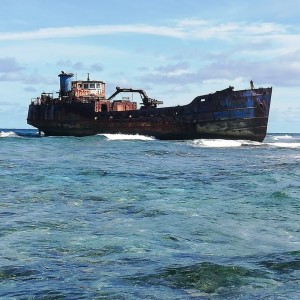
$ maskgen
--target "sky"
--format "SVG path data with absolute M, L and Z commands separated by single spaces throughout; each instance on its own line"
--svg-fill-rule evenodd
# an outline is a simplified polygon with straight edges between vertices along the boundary
M 90 72 L 90 79 L 106 81 L 106 96 L 112 94 L 117 86 L 129 88 L 144 89 L 149 97 L 164 101 L 164 106 L 189 104 L 196 96 L 214 92 L 232 86 L 237 90 L 249 88 L 251 78 L 256 87 L 273 87 L 273 91 L 268 132 L 300 133 L 300 0 L 253 0 L 249 1 L 233 0 L 105 0 L 91 0 L 87 1 L 69 0 L 0 0 L 0 128 L 33 128 L 26 123 L 28 106 L 33 98 L 37 97 L 43 92 L 51 92 L 55 93 L 59 91 L 59 79 L 58 74 L 62 71 L 74 73 L 77 80 L 85 80 Z

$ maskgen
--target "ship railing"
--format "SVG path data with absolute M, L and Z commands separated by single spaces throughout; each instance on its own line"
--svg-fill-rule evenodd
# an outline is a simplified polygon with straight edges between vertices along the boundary
M 41 98 L 37 97 L 39 98 L 32 98 L 31 100 L 31 104 L 34 105 L 41 105 Z
M 72 103 L 76 102 L 83 103 L 91 103 L 97 101 L 106 99 L 103 97 L 85 97 L 73 98 L 68 96 L 68 97 L 57 98 L 53 98 L 49 96 L 46 97 L 42 97 L 32 98 L 31 100 L 31 104 L 34 105 L 38 105 L 56 103 L 54 104 L 65 103 Z
M 31 99 L 31 103 L 32 105 L 36 105 L 49 104 L 54 102 L 54 99 L 50 98 L 44 98 L 36 97 L 38 98 L 33 98 Z

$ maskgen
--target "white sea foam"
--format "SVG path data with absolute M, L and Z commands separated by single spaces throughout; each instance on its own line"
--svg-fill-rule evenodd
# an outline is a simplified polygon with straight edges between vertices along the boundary
M 300 148 L 300 143 L 295 143 L 289 142 L 291 143 L 285 142 L 276 142 L 274 143 L 268 143 L 268 145 L 277 147 L 282 148 Z
M 198 140 L 193 140 L 187 143 L 190 145 L 194 147 L 198 147 L 217 148 L 228 148 L 246 146 L 253 146 L 257 147 L 264 146 L 268 146 L 282 148 L 290 148 L 296 149 L 300 148 L 300 143 L 298 142 L 266 142 L 262 143 L 253 141 L 245 140 L 233 140 L 213 139 L 196 139 Z
M 147 136 L 136 134 L 130 135 L 132 134 L 99 134 L 104 136 L 108 139 L 111 140 L 155 140 L 155 138 Z
M 279 135 L 273 136 L 271 137 L 275 140 L 285 139 L 283 140 L 292 139 L 293 139 L 293 136 L 289 135 L 285 134 L 287 135 Z
M 196 147 L 203 147 L 220 148 L 239 147 L 247 145 L 250 146 L 259 146 L 262 144 L 258 142 L 254 142 L 246 140 L 234 140 L 214 139 L 198 139 L 190 142 L 189 144 Z
M 11 131 L 8 132 L 0 131 L 0 138 L 11 137 L 19 137 L 15 132 Z

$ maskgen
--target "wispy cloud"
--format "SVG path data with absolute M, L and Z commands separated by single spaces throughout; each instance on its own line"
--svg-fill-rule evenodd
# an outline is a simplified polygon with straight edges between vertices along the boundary
M 99 63 L 95 63 L 90 65 L 89 64 L 85 64 L 81 62 L 73 62 L 69 60 L 59 60 L 56 64 L 56 65 L 61 67 L 62 66 L 66 67 L 72 70 L 79 70 L 92 71 L 96 71 L 98 72 L 103 70 L 103 66 Z
M 25 68 L 14 58 L 12 57 L 7 57 L 5 58 L 0 58 L 0 81 L 17 81 L 22 80 L 22 73 Z
M 25 68 L 17 62 L 15 58 L 11 57 L 7 57 L 5 58 L 0 58 L 0 73 L 13 72 L 19 71 Z
M 212 38 L 225 39 L 230 36 L 243 37 L 282 34 L 286 33 L 286 27 L 280 24 L 270 23 L 247 23 L 243 22 L 239 23 L 221 23 L 192 19 L 184 19 L 186 20 L 181 20 L 167 26 L 156 26 L 144 24 L 138 24 L 85 26 L 43 28 L 31 31 L 13 32 L 0 32 L 0 41 L 17 40 L 24 40 L 43 39 L 94 36 L 118 34 L 141 34 L 148 35 L 165 36 L 173 38 L 186 39 L 205 39 Z
M 264 60 L 250 60 L 236 59 L 232 57 L 225 58 L 216 56 L 214 60 L 197 69 L 193 69 L 188 65 L 184 63 L 178 63 L 175 65 L 168 65 L 155 68 L 151 72 L 150 70 L 142 76 L 142 80 L 146 82 L 150 82 L 161 85 L 168 84 L 178 85 L 179 83 L 184 84 L 204 83 L 210 81 L 218 82 L 224 80 L 235 80 L 238 78 L 246 81 L 253 79 L 260 84 L 267 84 L 271 83 L 278 86 L 287 86 L 291 87 L 300 85 L 300 50 L 285 55 L 279 56 L 269 60 L 267 58 Z
M 4 32 L 0 33 L 0 41 L 11 40 L 27 40 L 38 39 L 61 38 L 72 37 L 95 36 L 101 35 L 120 34 L 126 33 L 143 34 L 147 34 L 167 36 L 171 37 L 180 38 L 184 37 L 184 32 L 177 28 L 168 27 L 160 26 L 152 26 L 140 24 L 133 25 L 115 25 L 85 26 L 66 27 L 52 28 L 45 28 L 32 31 L 16 32 Z

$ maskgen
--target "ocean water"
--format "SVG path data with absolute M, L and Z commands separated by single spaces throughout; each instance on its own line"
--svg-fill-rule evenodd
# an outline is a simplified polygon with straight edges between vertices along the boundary
M 1 130 L 0 137 L 0 299 L 300 299 L 300 134 L 268 134 L 264 142 L 209 140 L 177 141 L 160 141 L 146 136 L 104 135 L 78 138 L 72 137 L 38 137 L 36 130 Z

